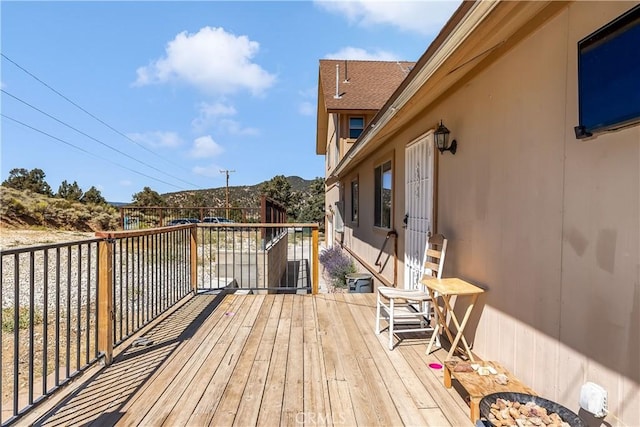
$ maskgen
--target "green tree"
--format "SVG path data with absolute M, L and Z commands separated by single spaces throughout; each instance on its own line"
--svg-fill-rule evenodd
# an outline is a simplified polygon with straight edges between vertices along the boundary
M 45 180 L 45 173 L 40 169 L 36 168 L 29 171 L 24 168 L 15 168 L 10 170 L 8 178 L 2 184 L 2 185 L 23 191 L 28 190 L 33 192 L 51 197 L 53 197 L 53 193 L 50 186 Z
M 90 204 L 102 205 L 107 204 L 106 200 L 102 195 L 100 191 L 93 186 L 85 192 L 80 201 L 83 203 Z
M 71 185 L 65 179 L 60 185 L 56 197 L 61 198 L 68 200 L 75 201 L 80 201 L 83 195 L 83 190 L 79 186 L 75 180 Z
M 311 193 L 305 204 L 301 207 L 298 219 L 301 222 L 318 223 L 321 231 L 324 231 L 325 203 L 325 183 L 324 178 L 318 177 L 311 182 L 310 189 Z
M 270 180 L 265 182 L 261 185 L 260 190 L 261 194 L 266 196 L 286 206 L 287 206 L 290 201 L 292 192 L 290 183 L 287 180 L 283 175 L 277 175 Z
M 138 193 L 132 195 L 133 204 L 137 206 L 166 206 L 166 202 L 159 193 L 153 190 L 149 187 L 144 187 L 142 191 Z
M 277 175 L 270 180 L 263 183 L 260 187 L 261 194 L 266 196 L 285 206 L 287 211 L 287 215 L 290 220 L 296 220 L 298 216 L 301 197 L 298 193 L 292 192 L 291 185 L 284 175 Z

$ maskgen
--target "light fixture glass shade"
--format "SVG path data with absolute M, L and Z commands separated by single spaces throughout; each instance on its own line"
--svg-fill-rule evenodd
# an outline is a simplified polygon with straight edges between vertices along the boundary
M 434 134 L 435 139 L 436 147 L 442 152 L 446 151 L 449 147 L 448 146 L 448 141 L 450 132 L 448 128 L 442 124 L 442 120 L 440 124 Z

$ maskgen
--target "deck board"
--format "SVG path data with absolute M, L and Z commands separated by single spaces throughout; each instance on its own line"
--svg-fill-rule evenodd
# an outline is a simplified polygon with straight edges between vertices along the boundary
M 442 373 L 429 368 L 428 363 L 447 355 L 443 349 L 425 356 L 426 338 L 403 339 L 393 351 L 388 351 L 386 331 L 377 337 L 374 332 L 375 300 L 374 294 L 265 295 L 197 295 L 142 335 L 154 341 L 149 347 L 130 347 L 117 356 L 112 365 L 80 384 L 57 406 L 25 416 L 19 423 L 51 426 L 84 425 L 159 426 L 202 425 L 230 426 L 277 425 L 404 425 L 457 426 L 472 425 L 468 417 L 468 406 L 455 390 L 443 388 Z

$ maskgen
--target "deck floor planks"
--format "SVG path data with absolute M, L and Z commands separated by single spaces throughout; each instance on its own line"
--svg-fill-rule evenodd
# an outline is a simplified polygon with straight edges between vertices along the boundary
M 304 388 L 303 384 L 304 372 L 304 311 L 303 298 L 295 297 L 293 301 L 289 339 L 288 350 L 287 364 L 282 407 L 281 420 L 280 424 L 287 426 L 295 426 L 297 423 L 296 419 L 302 411 L 304 407 Z
M 388 351 L 385 338 L 374 334 L 375 294 L 264 295 L 229 295 L 201 323 L 185 321 L 191 333 L 179 332 L 181 338 L 158 348 L 141 349 L 103 371 L 101 384 L 90 384 L 85 388 L 99 394 L 93 403 L 108 395 L 108 408 L 100 401 L 103 418 L 90 409 L 88 395 L 76 400 L 53 425 L 87 425 L 93 420 L 95 425 L 232 425 L 368 425 L 469 425 L 468 408 L 456 391 L 444 388 L 441 372 L 430 369 L 428 363 L 446 355 L 442 349 L 426 357 L 424 340 L 406 340 L 392 351 Z M 126 382 L 127 377 L 138 380 L 134 387 Z M 163 333 L 154 329 L 159 344 Z M 168 329 L 180 327 L 169 322 Z M 193 299 L 210 297 L 199 295 Z
M 231 322 L 224 314 L 230 311 L 237 310 L 245 303 L 242 299 L 233 297 L 231 305 L 224 307 L 220 310 L 215 312 L 215 317 L 209 318 L 216 326 L 212 329 L 205 327 L 199 327 L 193 335 L 183 343 L 178 354 L 165 364 L 164 375 L 152 377 L 148 383 L 149 387 L 143 395 L 146 401 L 137 407 L 142 407 L 143 409 L 135 411 L 126 410 L 122 422 L 129 425 L 161 425 L 164 419 L 176 406 L 178 400 L 184 393 L 192 387 L 192 381 L 197 375 L 204 361 L 214 349 L 216 344 L 228 329 Z M 210 323 L 205 320 L 203 324 Z
M 197 391 L 205 386 L 204 381 L 208 381 L 212 374 L 208 369 L 218 367 L 218 354 L 233 337 L 239 327 L 234 316 L 228 316 L 227 313 L 245 312 L 242 307 L 251 303 L 241 298 L 237 298 L 239 303 L 233 305 L 227 310 L 218 313 L 219 319 L 216 324 L 216 328 L 207 334 L 201 334 L 200 330 L 189 340 L 184 345 L 184 349 L 187 359 L 175 358 L 168 365 L 170 372 L 175 372 L 174 378 L 168 385 L 162 381 L 154 381 L 151 385 L 160 390 L 160 394 L 151 407 L 141 419 L 135 421 L 142 425 L 158 426 L 163 424 L 167 417 L 185 414 L 185 409 L 194 408 L 197 403 Z M 123 420 L 128 423 L 135 420 Z M 217 361 L 214 363 L 206 363 L 209 361 Z
M 334 424 L 339 424 L 352 426 L 357 424 L 354 406 L 349 391 L 349 385 L 345 377 L 342 361 L 338 352 L 338 338 L 335 332 L 335 327 L 334 323 L 335 315 L 329 308 L 335 304 L 335 300 L 331 294 L 320 294 L 314 298 L 316 307 L 318 330 L 318 337 L 324 363 L 324 372 L 326 379 L 328 402 L 326 409 L 327 418 Z
M 241 399 L 242 395 L 246 388 L 249 378 L 249 374 L 257 354 L 260 343 L 263 338 L 275 299 L 275 295 L 267 295 L 261 306 L 255 323 L 246 342 L 234 371 L 233 380 L 229 382 L 221 398 L 217 409 L 209 424 L 214 426 L 221 425 L 231 425 L 235 419 Z
M 381 376 L 377 366 L 359 330 L 359 324 L 364 320 L 358 316 L 354 318 L 350 306 L 357 303 L 353 299 L 354 294 L 337 294 L 336 299 L 343 325 L 350 339 L 350 343 L 356 355 L 356 360 L 363 374 L 364 380 L 366 387 L 365 391 L 372 411 L 376 418 L 375 424 L 385 426 L 402 424 L 402 420 L 392 399 L 385 383 Z
M 255 358 L 248 376 L 248 380 L 241 398 L 233 425 L 240 426 L 249 426 L 256 425 L 258 418 L 266 383 L 269 365 L 277 333 L 284 301 L 284 298 L 278 296 L 275 300 L 271 309 L 262 339 L 259 345 Z
M 303 421 L 316 425 L 329 425 L 333 424 L 330 415 L 329 395 L 325 380 L 326 376 L 324 369 L 324 360 L 318 336 L 319 327 L 317 319 L 317 314 L 315 302 L 315 298 L 308 296 L 304 298 L 304 332 L 303 343 L 304 347 L 303 368 L 304 382 Z M 311 417 L 313 417 L 313 420 L 306 420 Z
M 53 409 L 47 417 L 33 422 L 38 425 L 67 425 L 72 424 L 93 425 L 113 425 L 120 419 L 122 406 L 142 396 L 146 396 L 145 391 L 150 377 L 159 375 L 167 367 L 166 363 L 180 351 L 180 340 L 191 323 L 216 301 L 214 295 L 197 299 L 192 299 L 181 305 L 178 310 L 170 313 L 163 321 L 148 328 L 143 336 L 154 340 L 152 347 L 129 347 L 116 357 L 112 366 L 100 372 L 89 382 L 76 390 Z M 215 322 L 208 322 L 207 327 L 215 328 Z M 222 305 L 231 304 L 234 300 L 222 301 Z M 82 410 L 88 405 L 91 410 Z
M 380 352 L 380 348 L 385 343 L 376 336 L 373 323 L 367 322 L 357 322 L 360 333 L 364 340 L 394 403 L 405 425 L 424 425 L 426 421 L 418 409 L 427 408 L 436 406 L 431 395 L 420 381 L 416 379 L 412 369 L 407 365 L 405 360 L 399 352 L 386 350 Z M 365 304 L 353 301 L 349 306 L 353 313 L 355 318 L 372 319 Z
M 369 393 L 365 376 L 357 359 L 358 357 L 357 350 L 353 348 L 352 338 L 349 334 L 346 321 L 350 322 L 349 318 L 345 320 L 340 313 L 345 311 L 339 308 L 342 304 L 338 294 L 329 294 L 331 302 L 328 306 L 335 340 L 323 342 L 325 348 L 335 347 L 338 353 L 338 357 L 342 361 L 345 384 L 350 398 L 347 402 L 336 403 L 339 405 L 352 407 L 355 418 L 357 424 L 369 426 L 378 425 L 378 419 Z M 345 399 L 343 384 L 337 383 L 339 394 L 336 398 Z M 337 417 L 342 417 L 343 413 L 336 413 Z M 335 401 L 332 396 L 332 405 Z
M 427 386 L 416 376 L 414 371 L 417 369 L 428 369 L 427 365 L 421 366 L 414 366 L 409 363 L 400 351 L 389 351 L 387 347 L 388 339 L 388 331 L 382 331 L 380 335 L 375 336 L 375 318 L 376 314 L 375 305 L 376 303 L 374 294 L 367 294 L 371 295 L 371 299 L 367 300 L 367 304 L 360 304 L 357 306 L 360 311 L 360 316 L 365 319 L 369 319 L 372 321 L 361 328 L 361 332 L 365 337 L 369 337 L 373 336 L 379 345 L 386 351 L 391 365 L 395 371 L 398 378 L 400 378 L 410 392 L 412 398 L 419 409 L 437 408 L 437 405 Z M 372 340 L 372 345 L 371 352 L 378 357 L 380 352 L 375 350 L 375 345 Z M 420 341 L 418 348 L 424 344 Z M 423 346 L 426 348 L 426 341 Z
M 131 408 L 143 405 L 148 406 L 147 402 L 165 402 L 172 407 L 175 400 L 169 399 L 176 386 L 182 386 L 184 390 L 188 384 L 184 382 L 184 376 L 210 352 L 211 348 L 206 345 L 196 345 L 202 341 L 198 338 L 208 336 L 219 337 L 224 329 L 225 320 L 224 313 L 228 311 L 237 309 L 243 301 L 233 295 L 224 298 L 224 300 L 187 342 L 178 349 L 163 365 L 161 369 L 149 378 L 139 392 L 122 407 L 123 417 L 118 421 L 125 425 L 138 425 L 147 414 L 149 410 L 140 410 L 132 411 Z
M 472 425 L 468 416 L 469 408 L 464 403 L 461 397 L 454 392 L 445 388 L 442 379 L 442 370 L 434 372 L 429 372 L 428 363 L 439 361 L 433 355 L 429 356 L 426 355 L 424 346 L 407 346 L 405 345 L 398 348 L 402 353 L 414 369 L 415 374 L 419 377 L 432 392 L 433 398 L 452 426 L 461 426 Z M 425 367 L 420 370 L 415 367 Z M 466 406 L 464 412 L 462 406 Z
M 261 306 L 266 295 L 256 295 L 252 305 L 243 305 L 242 309 L 244 313 L 235 320 L 240 324 L 228 343 L 223 340 L 219 342 L 221 358 L 208 361 L 203 367 L 208 367 L 201 372 L 202 377 L 210 379 L 199 396 L 198 391 L 202 390 L 198 387 L 187 399 L 190 404 L 198 399 L 194 406 L 179 406 L 184 409 L 179 413 L 186 413 L 193 412 L 185 423 L 185 416 L 175 417 L 169 417 L 164 425 L 169 426 L 190 425 L 188 426 L 210 425 L 210 421 L 213 417 L 227 384 L 232 380 L 233 373 L 252 329 L 255 324 Z M 217 368 L 212 367 L 217 364 Z
M 283 296 L 284 300 L 269 367 L 262 399 L 257 425 L 271 426 L 280 425 L 287 365 L 289 340 L 291 329 L 291 323 L 294 295 L 288 294 Z

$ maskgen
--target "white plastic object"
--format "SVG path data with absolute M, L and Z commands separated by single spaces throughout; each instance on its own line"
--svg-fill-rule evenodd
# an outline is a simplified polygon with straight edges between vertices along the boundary
M 607 392 L 603 387 L 591 382 L 587 382 L 582 386 L 580 394 L 579 404 L 582 409 L 593 414 L 598 418 L 603 418 L 608 414 Z

